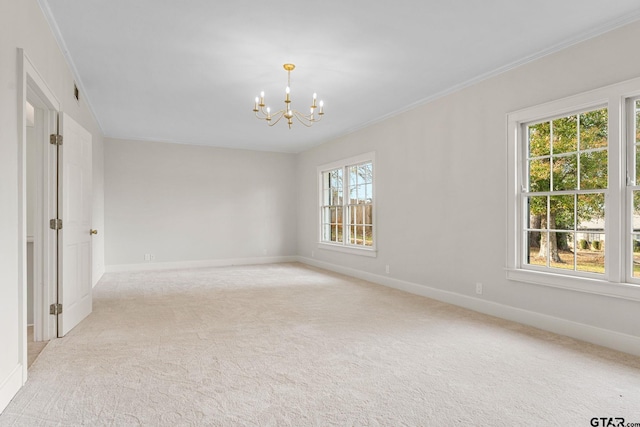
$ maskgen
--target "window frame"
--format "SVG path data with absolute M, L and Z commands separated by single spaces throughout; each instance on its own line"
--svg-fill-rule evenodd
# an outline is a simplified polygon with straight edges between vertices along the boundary
M 627 171 L 635 171 L 635 158 L 631 155 L 633 148 L 630 138 L 629 108 L 632 99 L 640 96 L 640 77 L 591 91 L 512 112 L 507 114 L 507 246 L 506 275 L 509 280 L 640 301 L 640 278 L 632 278 L 632 253 L 629 249 L 632 245 L 629 225 L 632 221 L 631 197 L 632 191 L 627 178 Z M 605 239 L 605 274 L 599 274 L 538 267 L 523 263 L 526 240 L 523 233 L 527 214 L 523 201 L 526 196 L 526 129 L 527 124 L 535 123 L 594 109 L 605 106 L 608 110 L 608 188 L 604 191 L 606 210 Z
M 376 171 L 375 152 L 370 152 L 359 155 L 322 165 L 317 167 L 317 188 L 318 192 L 317 199 L 317 248 L 323 249 L 356 255 L 372 257 L 377 257 L 377 217 L 376 208 L 377 204 L 376 187 Z M 349 210 L 349 193 L 350 187 L 348 167 L 359 165 L 364 163 L 372 163 L 372 230 L 373 242 L 371 246 L 356 245 L 349 243 L 346 231 L 347 227 Z M 343 242 L 331 242 L 323 241 L 323 236 L 322 209 L 324 205 L 323 194 L 323 173 L 337 169 L 343 169 L 343 178 L 342 189 L 343 195 L 342 206 Z

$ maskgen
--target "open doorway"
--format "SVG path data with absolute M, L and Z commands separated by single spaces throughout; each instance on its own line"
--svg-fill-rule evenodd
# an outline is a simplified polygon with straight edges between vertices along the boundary
M 41 304 L 36 304 L 36 293 L 39 301 L 42 297 L 44 282 L 42 237 L 41 239 L 40 227 L 43 222 L 43 189 L 46 185 L 46 177 L 41 173 L 43 157 L 43 147 L 46 138 L 44 109 L 41 102 L 29 89 L 27 93 L 25 136 L 26 168 L 26 266 L 27 287 L 26 291 L 27 333 L 27 367 L 30 367 L 48 342 L 41 330 L 41 325 L 38 325 L 38 332 L 36 341 L 35 325 L 36 311 L 43 309 Z
M 49 218 L 56 218 L 57 206 L 57 155 L 55 146 L 49 144 L 50 134 L 57 132 L 57 123 L 60 104 L 22 49 L 18 49 L 19 72 L 22 76 L 19 92 L 19 108 L 18 191 L 18 227 L 20 234 L 18 245 L 18 345 L 17 349 L 21 378 L 20 385 L 26 381 L 28 368 L 35 357 L 29 358 L 29 353 L 38 350 L 34 342 L 45 342 L 56 337 L 56 316 L 49 316 L 49 306 L 57 300 L 57 235 L 49 230 Z M 8 394 L 15 393 L 15 382 Z

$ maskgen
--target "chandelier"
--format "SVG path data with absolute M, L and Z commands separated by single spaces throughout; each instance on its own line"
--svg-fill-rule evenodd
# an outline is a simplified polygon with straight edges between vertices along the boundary
M 313 94 L 309 114 L 305 114 L 292 108 L 292 103 L 290 95 L 290 72 L 296 68 L 294 64 L 287 63 L 282 66 L 287 72 L 287 86 L 285 92 L 285 97 L 284 101 L 285 105 L 283 109 L 272 113 L 270 107 L 266 107 L 265 102 L 265 95 L 264 91 L 260 93 L 260 96 L 255 98 L 255 102 L 253 111 L 258 119 L 265 120 L 269 126 L 274 126 L 284 117 L 287 121 L 290 130 L 293 124 L 293 118 L 296 118 L 299 122 L 308 127 L 321 120 L 324 114 L 323 107 L 324 103 L 321 99 L 317 104 L 317 93 Z

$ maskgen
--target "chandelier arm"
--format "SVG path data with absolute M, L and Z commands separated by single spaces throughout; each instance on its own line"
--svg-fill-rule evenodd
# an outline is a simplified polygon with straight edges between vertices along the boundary
M 324 113 L 322 114 L 314 115 L 313 113 L 307 114 L 303 114 L 297 111 L 295 111 L 295 113 L 301 116 L 306 120 L 311 123 L 315 123 L 320 121 L 324 115 Z
M 307 117 L 305 116 L 301 113 L 297 111 L 293 110 L 294 117 L 302 124 L 307 127 L 311 127 L 313 123 L 313 120 L 311 120 Z
M 267 121 L 268 126 L 271 127 L 277 124 L 284 116 L 284 110 L 281 110 L 271 116 L 272 120 L 271 121 Z M 274 117 L 278 117 L 274 119 Z

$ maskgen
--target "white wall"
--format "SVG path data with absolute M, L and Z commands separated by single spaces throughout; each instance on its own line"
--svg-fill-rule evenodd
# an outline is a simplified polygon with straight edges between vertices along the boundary
M 92 158 L 93 156 L 92 169 L 93 175 L 92 180 L 93 190 L 92 194 L 93 198 L 92 214 L 93 218 L 92 224 L 94 229 L 98 230 L 98 234 L 92 237 L 92 270 L 93 286 L 96 285 L 105 272 L 105 233 L 104 170 L 104 142 L 101 134 L 97 134 L 93 132 L 92 149 Z
M 298 165 L 298 253 L 307 262 L 354 274 L 455 301 L 495 314 L 509 313 L 525 322 L 538 318 L 538 326 L 551 319 L 549 324 L 583 331 L 581 338 L 588 339 L 602 329 L 624 334 L 640 353 L 639 302 L 508 281 L 505 276 L 506 254 L 506 180 L 507 170 L 506 113 L 640 76 L 640 56 L 634 54 L 640 34 L 640 21 L 481 82 L 455 93 L 300 154 Z M 376 160 L 378 257 L 369 258 L 317 249 L 317 213 L 316 166 L 375 150 Z M 474 300 L 476 281 L 484 284 L 483 301 Z M 385 274 L 385 265 L 390 265 L 390 275 Z
M 113 270 L 130 268 L 134 269 L 145 263 L 144 254 L 155 254 L 154 266 L 170 266 L 191 261 L 253 260 L 264 257 L 294 256 L 296 251 L 295 155 L 165 143 L 105 139 L 105 179 L 106 257 L 107 268 Z
M 60 102 L 63 109 L 93 134 L 94 152 L 94 169 L 100 174 L 102 136 L 94 119 L 84 102 L 77 103 L 73 97 L 73 77 L 40 9 L 36 0 L 2 0 L 0 4 L 0 126 L 2 130 L 0 142 L 0 240 L 0 298 L 4 306 L 0 313 L 0 341 L 2 345 L 0 352 L 0 409 L 4 408 L 16 385 L 24 380 L 19 358 L 20 351 L 19 308 L 26 306 L 25 300 L 19 300 L 18 283 L 18 240 L 20 236 L 18 213 L 18 93 L 19 83 L 17 53 L 17 48 L 23 48 Z M 94 208 L 95 227 L 101 230 L 104 216 L 100 211 L 103 189 L 99 187 L 101 180 L 95 178 L 96 186 L 94 192 L 97 202 Z M 103 235 L 93 241 L 99 255 L 103 244 Z

